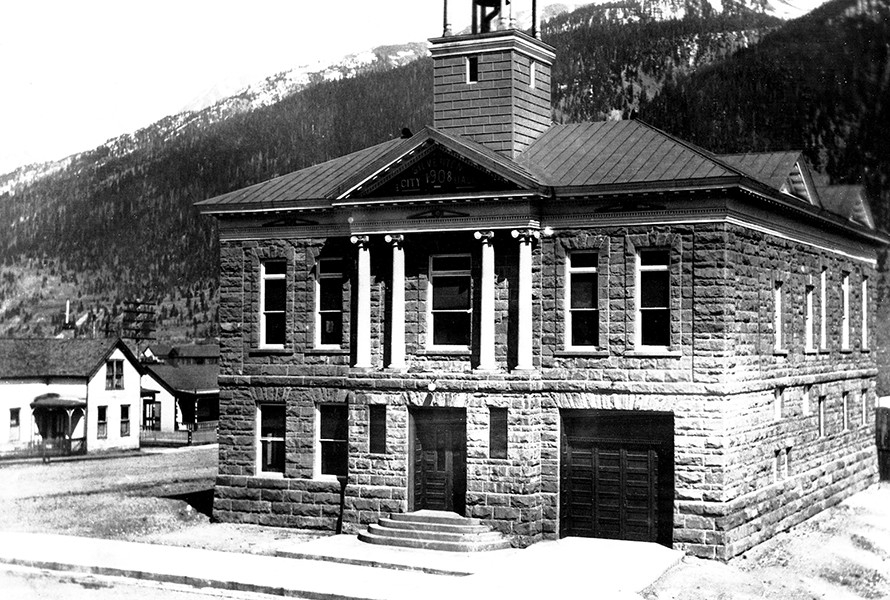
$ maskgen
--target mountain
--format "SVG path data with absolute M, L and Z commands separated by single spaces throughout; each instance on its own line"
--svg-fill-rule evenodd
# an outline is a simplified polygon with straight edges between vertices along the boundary
M 156 303 L 159 339 L 211 336 L 215 333 L 217 243 L 213 220 L 197 216 L 193 202 L 316 163 L 397 136 L 404 126 L 416 130 L 431 121 L 431 62 L 425 58 L 411 61 L 403 52 L 421 53 L 424 47 L 382 49 L 373 62 L 358 58 L 341 75 L 315 72 L 311 77 L 286 72 L 203 109 L 172 116 L 144 129 L 54 164 L 37 166 L 0 179 L 0 228 L 7 233 L 0 242 L 0 335 L 51 335 L 61 326 L 66 298 L 85 332 L 118 331 L 123 324 L 126 300 L 149 298 Z M 603 118 L 655 106 L 662 89 L 676 89 L 687 75 L 715 65 L 768 37 L 782 22 L 755 10 L 740 10 L 726 14 L 688 14 L 682 19 L 618 19 L 609 5 L 586 7 L 543 23 L 542 38 L 557 47 L 558 61 L 554 67 L 555 117 L 561 121 Z

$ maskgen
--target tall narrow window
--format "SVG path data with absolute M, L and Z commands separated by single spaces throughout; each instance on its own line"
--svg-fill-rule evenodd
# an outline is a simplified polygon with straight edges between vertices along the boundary
M 813 286 L 806 286 L 805 299 L 806 304 L 805 309 L 805 351 L 811 352 L 815 349 L 814 330 L 814 290 Z
M 868 329 L 868 277 L 864 276 L 861 283 L 861 349 L 865 350 L 869 349 Z
M 369 405 L 369 453 L 386 454 L 386 405 Z
M 825 411 L 826 397 L 821 395 L 818 399 L 818 427 L 819 437 L 824 437 L 826 432 Z
M 820 348 L 825 351 L 828 347 L 827 326 L 827 269 L 822 269 L 820 276 Z
M 285 317 L 286 303 L 286 262 L 279 260 L 263 262 L 261 266 L 261 286 L 260 345 L 269 348 L 283 348 L 285 343 L 286 321 Z
M 121 405 L 120 410 L 120 437 L 126 437 L 130 436 L 130 405 Z
M 107 439 L 107 406 L 97 406 L 97 439 Z
M 536 87 L 536 63 L 534 60 L 530 60 L 529 83 L 529 87 L 533 89 Z
M 348 416 L 347 406 L 343 404 L 323 405 L 318 406 L 319 428 L 319 475 L 347 476 L 348 454 L 347 450 L 348 440 Z
M 841 293 L 842 291 L 842 312 L 841 335 L 841 343 L 842 349 L 847 350 L 850 348 L 850 295 L 849 274 L 844 273 L 842 280 Z
M 783 412 L 784 394 L 784 390 L 782 387 L 778 387 L 774 390 L 773 409 L 773 414 L 774 420 L 781 420 Z
M 106 364 L 106 390 L 120 390 L 124 388 L 123 379 L 123 360 L 109 360 Z
M 845 431 L 849 429 L 849 412 L 850 408 L 849 403 L 849 393 L 845 391 L 842 393 L 843 427 Z
M 861 391 L 860 404 L 861 402 L 861 425 L 863 426 L 867 425 L 868 421 L 868 388 L 863 388 Z
M 810 408 L 812 392 L 812 385 L 807 385 L 804 389 L 802 397 L 802 403 L 801 410 L 802 414 L 806 416 L 810 414 Z
M 785 449 L 784 472 L 784 478 L 788 478 L 792 473 L 791 463 L 792 455 L 792 447 L 790 446 Z
M 10 411 L 10 420 L 9 441 L 14 442 L 20 440 L 20 408 L 12 408 Z
M 670 307 L 669 250 L 643 250 L 637 254 L 637 292 L 638 296 L 637 325 L 637 338 L 640 346 L 670 346 Z
M 281 404 L 259 404 L 257 408 L 259 420 L 259 444 L 260 448 L 259 463 L 259 471 L 265 473 L 284 473 L 285 467 L 285 449 L 286 415 L 285 406 Z
M 566 344 L 566 348 L 587 347 L 595 347 L 599 345 L 599 305 L 597 264 L 599 255 L 589 252 L 573 252 L 566 257 L 566 269 Z
M 471 258 L 467 255 L 441 255 L 431 257 L 428 298 L 428 316 L 433 347 L 463 349 L 469 348 L 471 336 Z
M 316 267 L 316 346 L 324 348 L 339 348 L 343 340 L 343 291 L 345 266 L 343 258 L 323 258 L 318 260 Z
M 784 348 L 783 329 L 783 283 L 777 280 L 774 285 L 774 349 L 779 352 Z
M 475 83 L 479 81 L 479 56 L 470 56 L 466 58 L 467 74 L 466 83 Z
M 489 429 L 489 448 L 490 458 L 503 459 L 507 458 L 508 454 L 508 409 L 499 407 L 489 407 L 490 418 Z

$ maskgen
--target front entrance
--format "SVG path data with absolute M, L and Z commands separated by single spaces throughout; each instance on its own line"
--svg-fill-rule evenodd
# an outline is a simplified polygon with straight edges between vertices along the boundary
M 673 473 L 673 415 L 669 413 L 592 410 L 567 410 L 562 413 L 561 503 L 560 536 L 578 536 L 656 542 L 670 547 L 672 543 L 672 521 L 674 488 Z
M 450 511 L 464 515 L 466 502 L 466 414 L 464 409 L 430 408 L 410 410 L 409 429 L 409 509 L 413 511 L 424 509 Z

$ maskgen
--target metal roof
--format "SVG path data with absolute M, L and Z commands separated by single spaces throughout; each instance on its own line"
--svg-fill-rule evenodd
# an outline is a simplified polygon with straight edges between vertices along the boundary
M 16 379 L 38 377 L 67 377 L 88 378 L 96 372 L 115 347 L 121 347 L 130 360 L 138 367 L 138 363 L 127 348 L 117 339 L 89 339 L 85 338 L 65 339 L 26 339 L 8 339 L 0 339 L 0 378 Z
M 859 185 L 835 185 L 823 187 L 819 190 L 823 206 L 827 211 L 865 226 L 873 228 L 874 224 L 873 216 L 866 198 L 863 186 Z

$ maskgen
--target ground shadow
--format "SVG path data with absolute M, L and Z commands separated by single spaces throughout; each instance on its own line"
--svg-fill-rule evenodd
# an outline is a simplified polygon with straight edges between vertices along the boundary
M 212 518 L 213 499 L 214 491 L 211 487 L 211 489 L 201 490 L 178 494 L 163 496 L 168 499 L 183 501 L 190 505 L 194 509 L 198 512 Z

